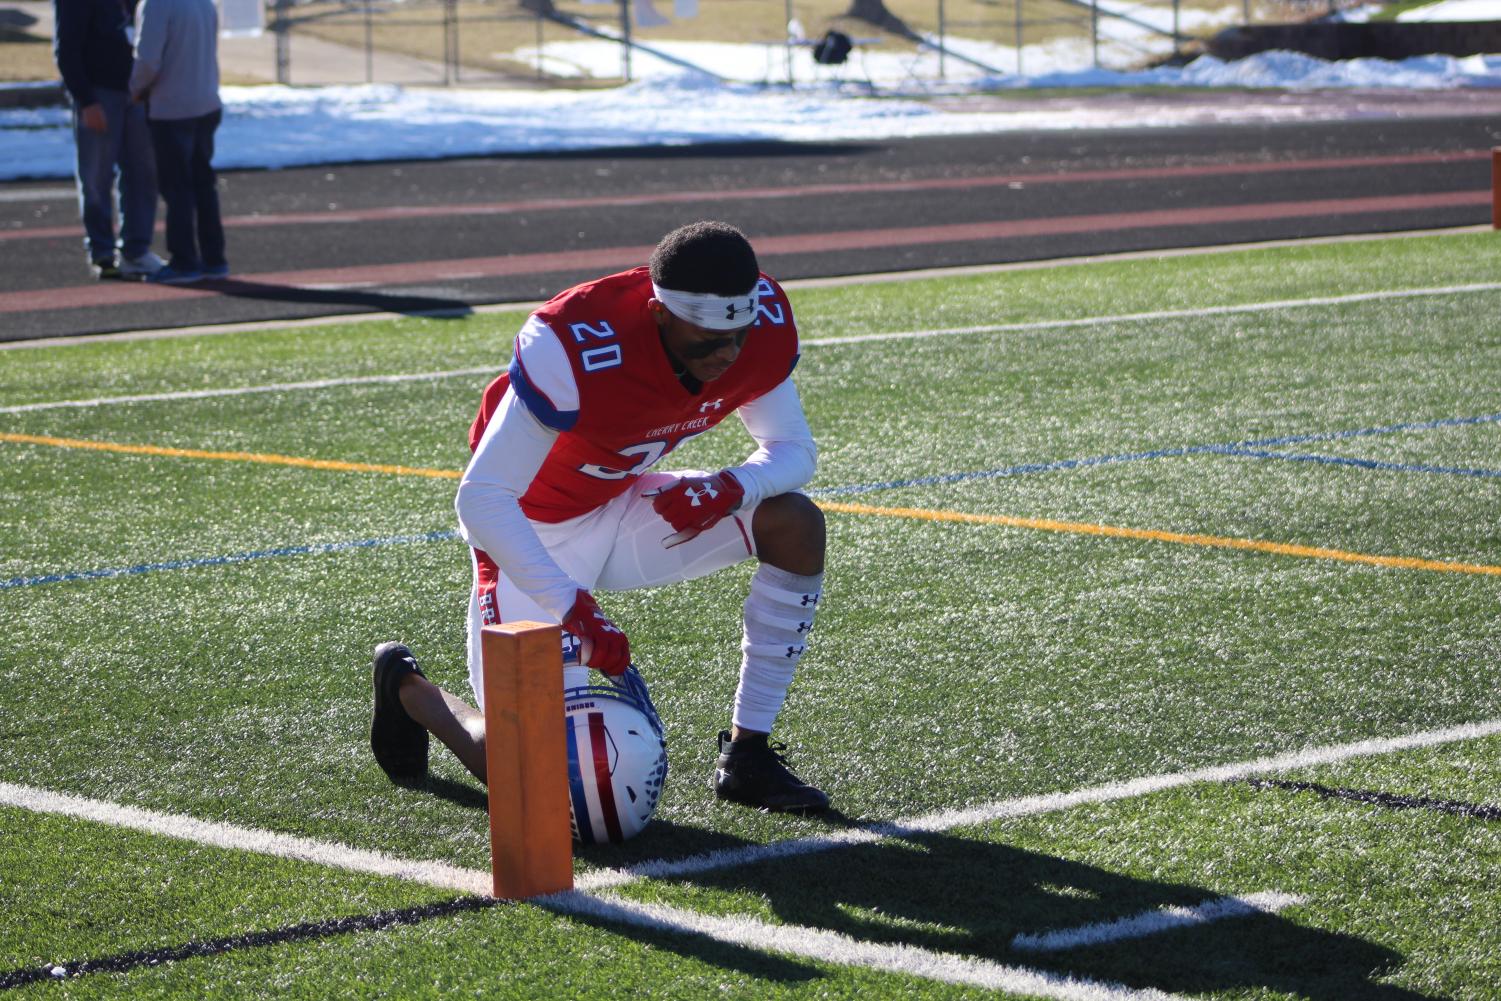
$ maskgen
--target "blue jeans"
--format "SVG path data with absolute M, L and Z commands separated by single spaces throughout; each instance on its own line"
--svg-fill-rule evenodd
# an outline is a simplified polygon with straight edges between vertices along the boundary
M 155 150 L 160 191 L 166 206 L 166 242 L 172 268 L 181 271 L 226 265 L 225 244 L 217 187 L 217 178 L 211 163 L 214 151 L 214 136 L 221 119 L 221 111 L 215 111 L 206 115 L 188 119 L 149 120 Z
M 76 164 L 81 216 L 85 231 L 85 246 L 91 260 L 112 259 L 116 250 L 115 215 L 115 189 L 118 176 L 119 249 L 124 258 L 137 258 L 150 249 L 155 223 L 157 188 L 153 150 L 144 106 L 131 104 L 125 91 L 95 89 L 95 95 L 103 109 L 107 124 L 106 132 L 97 133 L 83 127 L 76 107 L 73 120 L 77 157 Z

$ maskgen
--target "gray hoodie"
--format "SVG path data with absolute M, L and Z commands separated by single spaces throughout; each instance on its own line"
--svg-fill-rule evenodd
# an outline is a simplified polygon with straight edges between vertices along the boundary
M 213 0 L 144 0 L 138 8 L 135 59 L 128 87 L 134 98 L 146 97 L 149 119 L 164 120 L 196 118 L 220 109 L 217 50 L 218 16 Z

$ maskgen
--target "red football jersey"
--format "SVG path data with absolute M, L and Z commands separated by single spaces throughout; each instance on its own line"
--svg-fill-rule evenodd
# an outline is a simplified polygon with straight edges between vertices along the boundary
M 685 440 L 712 428 L 738 407 L 770 391 L 786 379 L 798 360 L 797 333 L 789 302 L 779 284 L 762 275 L 757 318 L 735 362 L 723 375 L 691 394 L 676 376 L 646 302 L 653 296 L 649 269 L 642 267 L 579 285 L 555 297 L 534 313 L 563 345 L 578 393 L 577 411 L 560 410 L 532 383 L 518 350 L 509 369 L 488 385 L 469 435 L 474 450 L 507 388 L 512 388 L 541 422 L 561 433 L 521 501 L 522 510 L 533 520 L 554 524 L 582 515 L 624 492 L 638 477 Z

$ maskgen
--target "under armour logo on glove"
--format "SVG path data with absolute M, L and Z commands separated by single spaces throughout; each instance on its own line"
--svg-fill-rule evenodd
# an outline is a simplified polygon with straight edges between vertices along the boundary
M 707 477 L 683 477 L 668 485 L 643 494 L 653 498 L 653 508 L 676 531 L 663 540 L 664 547 L 670 548 L 688 541 L 710 528 L 741 505 L 746 491 L 733 474 L 727 470 Z
M 586 591 L 578 589 L 574 604 L 560 625 L 579 640 L 581 647 L 581 660 L 590 667 L 612 677 L 621 675 L 630 664 L 629 644 L 625 634 L 603 614 L 594 598 Z

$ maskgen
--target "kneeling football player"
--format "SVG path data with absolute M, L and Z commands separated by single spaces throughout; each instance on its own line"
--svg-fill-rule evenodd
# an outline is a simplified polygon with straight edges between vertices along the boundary
M 566 654 L 576 666 L 565 668 L 565 688 L 584 687 L 588 668 L 616 678 L 631 665 L 627 636 L 601 610 L 592 593 L 687 581 L 751 558 L 759 561 L 744 605 L 742 659 L 730 730 L 721 732 L 712 789 L 721 798 L 773 811 L 816 812 L 828 807 L 828 796 L 792 773 L 769 735 L 784 701 L 821 597 L 826 530 L 820 509 L 799 490 L 813 476 L 817 452 L 791 374 L 800 353 L 791 307 L 780 285 L 761 273 L 752 247 L 740 231 L 721 223 L 699 222 L 668 233 L 645 266 L 588 282 L 560 294 L 533 313 L 517 335 L 511 365 L 488 386 L 469 435 L 473 454 L 455 498 L 461 533 L 473 549 L 474 582 L 468 616 L 468 665 L 476 701 L 483 698 L 480 630 L 486 624 L 527 620 L 561 623 Z M 375 709 L 371 741 L 376 759 L 393 781 L 411 783 L 426 775 L 429 732 L 449 747 L 476 777 L 486 779 L 483 713 L 427 681 L 408 648 L 390 642 L 377 649 L 374 665 Z M 742 464 L 713 472 L 653 472 L 654 465 L 686 439 L 709 430 L 736 411 L 758 447 Z

